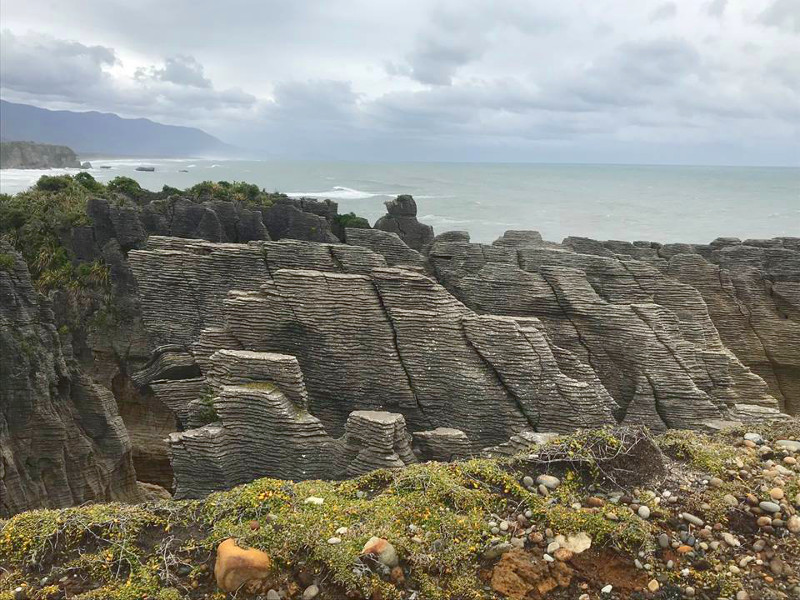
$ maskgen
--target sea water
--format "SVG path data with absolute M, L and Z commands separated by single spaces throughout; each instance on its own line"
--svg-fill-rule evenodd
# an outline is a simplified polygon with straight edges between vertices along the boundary
M 146 189 L 159 190 L 165 185 L 182 188 L 207 180 L 245 181 L 293 196 L 325 197 L 338 202 L 340 212 L 353 212 L 373 222 L 386 212 L 382 202 L 399 194 L 412 194 L 417 201 L 420 220 L 433 226 L 436 233 L 451 230 L 469 231 L 473 241 L 490 242 L 509 229 L 537 229 L 548 240 L 559 241 L 569 235 L 606 239 L 706 243 L 717 237 L 761 238 L 779 236 L 800 236 L 800 168 L 738 167 L 430 163 L 384 163 L 202 160 L 198 159 L 92 159 L 91 175 L 104 182 L 120 175 L 134 178 Z M 32 185 L 43 174 L 74 173 L 78 170 L 0 170 L 0 192 L 13 194 Z M 135 171 L 136 166 L 153 166 L 154 172 Z

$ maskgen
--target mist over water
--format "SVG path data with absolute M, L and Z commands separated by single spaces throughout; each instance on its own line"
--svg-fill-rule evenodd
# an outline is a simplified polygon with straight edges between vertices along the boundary
M 119 175 L 131 176 L 147 189 L 160 190 L 164 184 L 183 189 L 204 180 L 245 181 L 293 196 L 329 198 L 339 203 L 339 212 L 354 212 L 373 222 L 386 212 L 382 202 L 399 194 L 412 194 L 417 201 L 420 220 L 433 226 L 437 234 L 449 230 L 469 230 L 473 241 L 491 242 L 508 229 L 537 229 L 548 240 L 559 241 L 569 235 L 606 239 L 706 243 L 719 236 L 754 238 L 800 235 L 800 168 L 759 167 L 645 166 L 435 163 L 376 163 L 202 160 L 194 159 L 106 159 L 91 159 L 94 168 L 88 171 L 103 183 Z M 13 194 L 30 186 L 42 175 L 78 171 L 53 169 L 48 171 L 8 170 L 0 171 L 0 191 Z M 154 166 L 156 172 L 137 172 L 136 166 Z

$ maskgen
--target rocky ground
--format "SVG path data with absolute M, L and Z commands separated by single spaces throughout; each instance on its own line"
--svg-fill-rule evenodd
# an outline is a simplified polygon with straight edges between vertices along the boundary
M 480 458 L 454 463 L 427 463 L 396 470 L 381 470 L 343 482 L 260 480 L 195 501 L 158 501 L 138 505 L 98 504 L 60 510 L 30 511 L 0 523 L 0 590 L 1 600 L 75 598 L 91 599 L 268 598 L 572 598 L 688 598 L 771 599 L 800 597 L 800 478 L 800 420 L 787 420 L 770 424 L 727 429 L 708 434 L 673 431 L 656 436 L 640 428 L 597 429 L 560 437 L 539 436 L 540 443 L 510 457 Z

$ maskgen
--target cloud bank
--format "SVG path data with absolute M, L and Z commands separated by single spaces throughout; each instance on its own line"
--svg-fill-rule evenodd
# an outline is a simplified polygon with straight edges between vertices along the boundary
M 379 160 L 464 160 L 800 164 L 800 0 L 643 1 L 605 0 L 587 4 L 518 0 L 487 0 L 378 2 L 333 0 L 323 3 L 193 3 L 183 0 L 168 3 L 86 0 L 79 11 L 67 4 L 44 6 L 43 0 L 5 0 L 0 53 L 0 92 L 5 99 L 54 108 L 101 110 L 200 127 L 228 141 L 269 156 Z

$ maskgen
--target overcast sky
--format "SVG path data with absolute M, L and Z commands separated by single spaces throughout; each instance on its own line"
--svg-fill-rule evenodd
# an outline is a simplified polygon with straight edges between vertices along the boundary
M 448 160 L 799 165 L 800 161 L 800 0 L 564 0 L 413 0 L 227 1 L 185 0 L 1 0 L 0 94 L 5 99 L 51 108 L 110 111 L 125 116 L 200 127 L 229 143 L 263 151 L 265 156 L 389 160 Z

